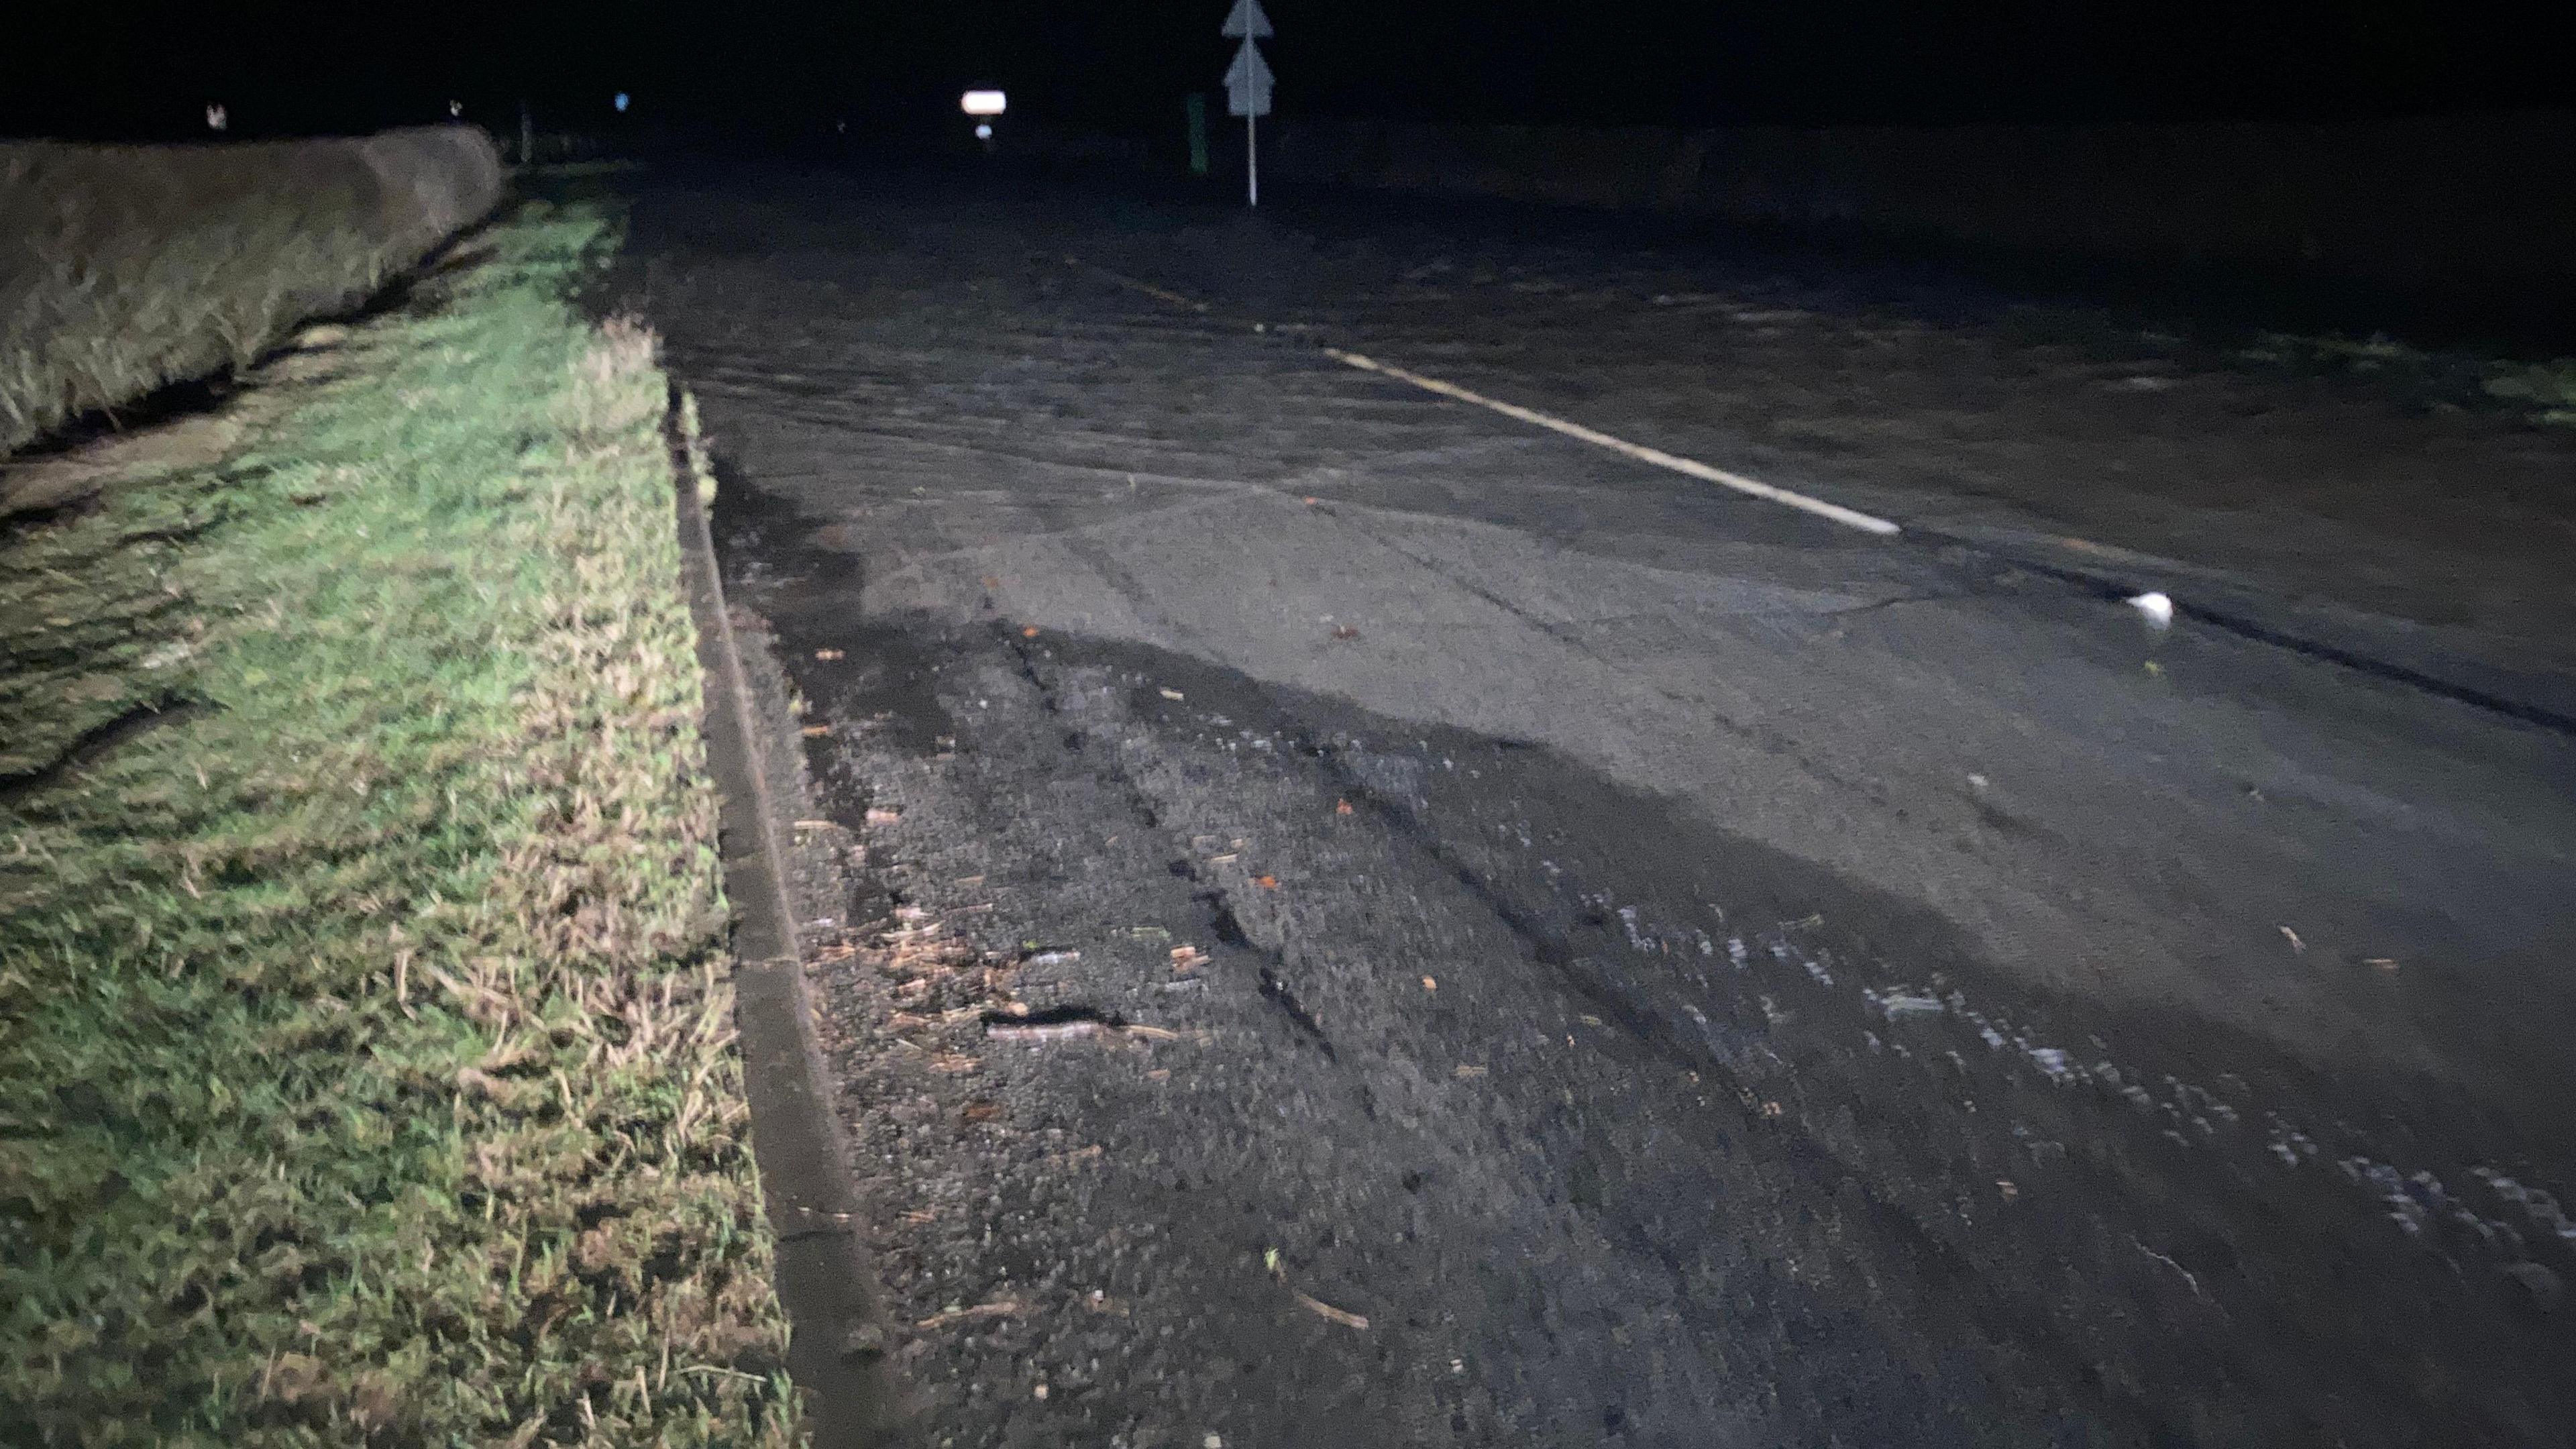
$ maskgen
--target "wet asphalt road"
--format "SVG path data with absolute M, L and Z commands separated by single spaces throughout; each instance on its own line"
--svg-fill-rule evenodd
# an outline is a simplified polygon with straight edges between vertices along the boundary
M 801 702 L 814 795 L 801 836 L 847 866 L 814 959 L 914 1437 L 928 1444 L 2556 1444 L 2576 1442 L 2576 1230 L 2552 1194 L 2576 1188 L 2567 947 L 2576 941 L 2576 749 L 2551 719 L 2571 695 L 2569 433 L 2248 363 L 2208 337 L 1970 287 L 1557 219 L 1325 199 L 1263 217 L 1104 181 L 670 172 L 639 197 L 628 286 L 702 404 L 724 478 L 717 523 L 736 600 L 766 616 Z M 1846 530 L 1338 365 L 1325 341 L 1909 524 L 1896 541 Z M 2193 622 L 2157 634 L 2100 589 L 2157 583 L 2279 637 Z M 2531 706 L 2521 718 L 2405 682 L 2410 672 Z M 2326 640 L 2360 669 L 2278 643 Z

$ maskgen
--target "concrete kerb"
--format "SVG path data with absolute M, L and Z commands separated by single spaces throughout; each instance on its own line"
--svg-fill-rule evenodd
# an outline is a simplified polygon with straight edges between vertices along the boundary
M 898 1442 L 899 1396 L 881 1360 L 890 1339 L 860 1233 L 859 1202 L 815 1024 L 762 748 L 763 732 L 722 586 L 701 488 L 708 482 L 679 421 L 694 409 L 673 408 L 671 445 L 678 476 L 677 521 L 705 688 L 708 761 L 718 786 L 724 875 L 734 915 L 736 1014 L 752 1121 L 754 1154 L 777 1245 L 777 1288 L 792 1325 L 788 1367 L 804 1397 L 814 1449 L 869 1449 Z

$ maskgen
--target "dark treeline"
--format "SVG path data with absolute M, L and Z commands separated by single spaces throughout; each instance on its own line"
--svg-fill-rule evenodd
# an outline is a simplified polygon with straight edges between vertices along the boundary
M 1822 122 L 2161 119 L 2312 119 L 2554 107 L 2568 102 L 2576 7 L 2534 7 L 2521 19 L 2489 0 L 2205 0 L 2138 5 L 1890 0 L 1754 0 L 1688 5 L 1556 0 L 1271 0 L 1281 108 L 1314 114 L 1432 120 L 1707 125 L 1749 121 Z M 615 91 L 637 98 L 629 119 L 806 128 L 839 119 L 879 127 L 936 112 L 964 84 L 1006 85 L 1019 113 L 1069 126 L 1136 132 L 1163 125 L 1183 92 L 1213 88 L 1227 49 L 1215 32 L 1228 0 L 991 0 L 658 6 L 580 1 L 557 5 L 346 7 L 312 13 L 230 6 L 58 8 L 14 34 L 0 69 L 0 133 L 146 139 L 203 133 L 203 105 L 221 99 L 242 135 L 355 130 L 437 119 L 455 99 L 473 120 L 513 122 L 521 98 L 562 126 L 608 125 Z

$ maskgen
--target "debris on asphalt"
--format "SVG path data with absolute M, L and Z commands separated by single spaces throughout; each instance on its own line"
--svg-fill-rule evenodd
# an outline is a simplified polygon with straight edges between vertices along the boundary
M 2295 953 L 2303 955 L 2307 949 L 2305 943 L 2296 931 L 2285 924 L 2278 927 L 2281 934 L 2285 937 Z
M 1437 990 L 1437 982 L 1435 976 L 1425 975 L 1421 977 L 1421 986 L 1427 992 L 1433 992 Z
M 2151 591 L 2128 598 L 2127 602 L 2141 614 L 2153 628 L 2161 629 L 2170 626 L 2174 613 L 2174 605 L 2169 596 L 2161 591 Z
M 1488 1068 L 1481 1065 L 1460 1064 L 1454 1070 L 1454 1075 L 1461 1080 L 1470 1080 L 1485 1077 L 1488 1073 Z
M 839 661 L 846 657 L 844 651 L 832 648 L 816 649 L 813 657 L 820 661 Z
M 914 1327 L 924 1330 L 934 1329 L 959 1322 L 998 1317 L 1015 1317 L 1025 1314 L 1025 1307 L 1019 1301 L 1006 1299 L 993 1301 L 969 1307 L 953 1307 L 917 1321 Z
M 1109 1023 L 1095 1018 L 1076 1019 L 1040 1022 L 992 1021 L 986 1022 L 986 1035 L 993 1040 L 1043 1043 L 1088 1038 L 1114 1029 Z
M 864 814 L 865 823 L 872 825 L 889 825 L 899 822 L 901 818 L 901 810 L 881 807 L 871 807 Z
M 1165 699 L 1178 702 L 1186 699 L 1183 692 L 1166 687 L 1158 687 L 1158 693 Z
M 1348 816 L 1354 813 L 1354 808 L 1350 802 L 1346 799 L 1337 799 L 1335 809 L 1336 815 Z
M 1205 952 L 1192 945 L 1185 945 L 1171 948 L 1169 955 L 1173 970 L 1180 972 L 1194 971 L 1209 960 Z
M 1292 1295 L 1300 1306 L 1336 1324 L 1357 1330 L 1367 1330 L 1370 1325 L 1369 1319 L 1363 1315 L 1352 1313 L 1316 1299 L 1302 1292 L 1292 1290 Z
M 1360 631 L 1356 626 L 1343 625 L 1335 627 L 1332 631 L 1332 638 L 1343 641 L 1356 640 L 1360 635 Z

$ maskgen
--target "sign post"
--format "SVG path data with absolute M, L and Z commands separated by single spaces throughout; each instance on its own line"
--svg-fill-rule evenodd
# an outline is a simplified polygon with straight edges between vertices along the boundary
M 1255 42 L 1273 36 L 1274 30 L 1258 0 L 1237 0 L 1221 30 L 1223 36 L 1241 41 L 1223 82 L 1228 92 L 1228 113 L 1246 119 L 1248 206 L 1258 206 L 1257 117 L 1270 112 L 1274 77 Z

